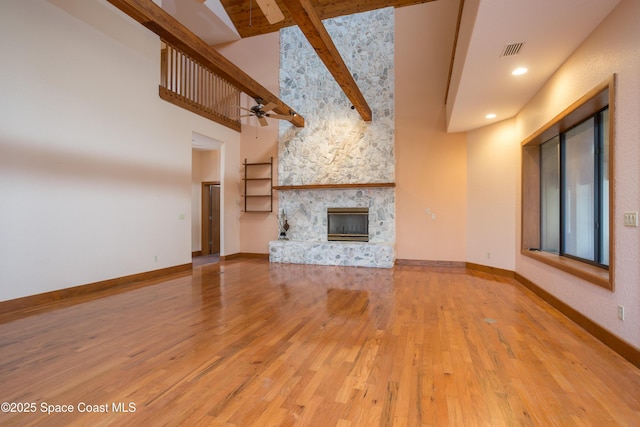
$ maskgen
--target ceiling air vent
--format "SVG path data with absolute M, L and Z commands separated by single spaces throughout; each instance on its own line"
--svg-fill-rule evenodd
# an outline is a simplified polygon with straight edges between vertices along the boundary
M 524 44 L 523 42 L 518 42 L 520 43 L 513 43 L 505 45 L 501 54 L 500 57 L 505 57 L 517 55 L 520 51 Z

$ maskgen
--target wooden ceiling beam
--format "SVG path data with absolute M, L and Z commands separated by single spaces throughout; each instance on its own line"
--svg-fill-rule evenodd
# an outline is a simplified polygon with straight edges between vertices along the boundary
M 280 6 L 284 19 L 274 24 L 269 23 L 263 13 L 257 7 L 252 7 L 252 3 L 247 0 L 220 0 L 229 17 L 240 34 L 242 38 L 255 36 L 274 32 L 286 27 L 290 27 L 296 24 L 284 6 L 282 0 L 273 0 Z M 338 1 L 333 0 L 311 0 L 311 4 L 321 20 L 370 11 L 387 7 L 401 7 L 430 2 L 435 0 L 345 0 Z
M 282 28 L 297 25 L 283 5 L 283 0 L 273 0 L 280 6 L 285 19 L 274 24 L 269 23 L 263 14 L 247 0 L 219 0 L 222 4 L 240 35 L 244 38 L 277 31 Z M 387 7 L 401 7 L 430 2 L 435 0 L 311 0 L 314 9 L 321 20 L 370 11 Z
M 372 112 L 326 29 L 318 16 L 309 0 L 281 0 L 281 3 L 285 5 L 293 19 L 302 31 L 320 58 L 333 76 L 364 121 L 372 121 Z
M 294 110 L 287 105 L 276 96 L 223 56 L 157 5 L 151 0 L 107 0 L 113 5 L 156 34 L 237 87 L 243 92 L 254 98 L 262 98 L 265 104 L 270 103 L 277 104 L 273 111 L 279 114 L 290 115 Z M 304 127 L 304 118 L 297 113 L 290 122 L 298 127 Z

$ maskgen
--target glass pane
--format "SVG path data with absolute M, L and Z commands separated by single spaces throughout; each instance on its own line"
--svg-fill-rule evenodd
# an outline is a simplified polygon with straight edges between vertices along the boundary
M 609 265 L 609 166 L 609 110 L 607 109 L 602 112 L 601 130 L 602 134 L 602 160 L 601 169 L 602 173 L 601 180 L 602 195 L 601 199 L 602 205 L 601 234 L 602 250 L 600 264 Z
M 567 131 L 565 138 L 565 144 L 564 219 L 564 253 L 595 262 L 594 233 L 595 228 L 594 209 L 594 189 L 595 185 L 594 168 L 595 157 L 594 148 L 594 119 L 592 118 Z
M 545 251 L 558 253 L 560 248 L 560 202 L 559 141 L 559 137 L 555 137 L 541 145 L 541 250 Z

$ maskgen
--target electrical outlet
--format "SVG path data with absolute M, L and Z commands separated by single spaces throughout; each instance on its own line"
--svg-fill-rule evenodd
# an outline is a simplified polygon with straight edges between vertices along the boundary
M 638 213 L 636 212 L 625 212 L 624 215 L 624 226 L 631 227 L 638 227 Z
M 624 307 L 620 305 L 618 307 L 618 316 L 619 320 L 623 321 L 624 319 Z

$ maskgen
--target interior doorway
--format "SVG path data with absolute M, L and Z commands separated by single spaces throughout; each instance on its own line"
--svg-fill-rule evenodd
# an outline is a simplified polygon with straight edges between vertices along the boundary
M 201 229 L 202 231 L 201 246 L 202 255 L 219 254 L 220 250 L 220 181 L 216 182 L 202 182 L 202 220 Z
M 224 218 L 224 190 L 221 184 L 223 180 L 223 142 L 192 131 L 192 149 L 191 204 L 192 208 L 191 215 L 192 219 L 191 226 L 191 248 L 194 260 L 210 262 L 224 250 L 224 228 L 221 223 Z

